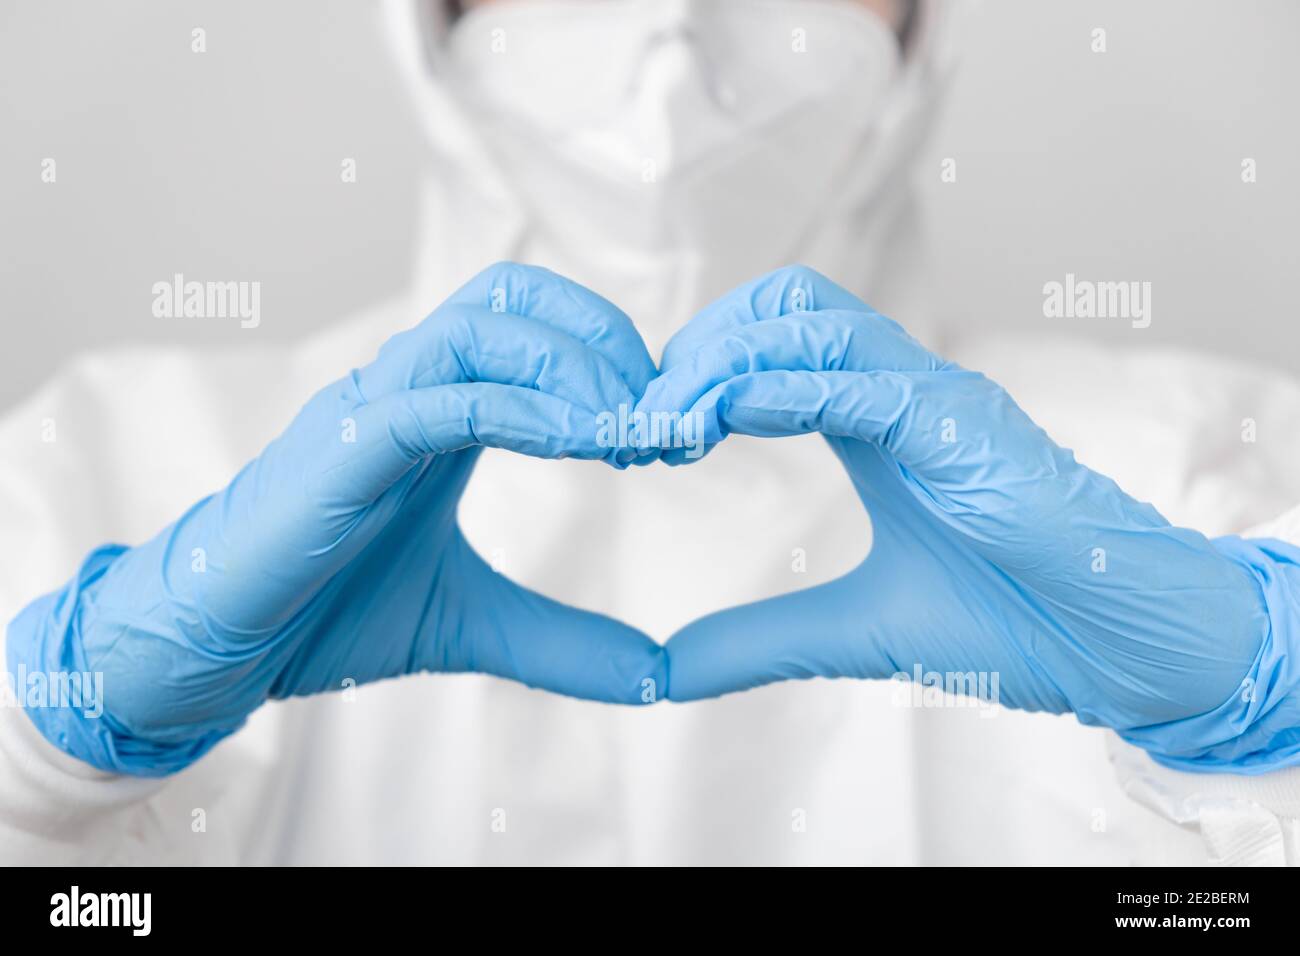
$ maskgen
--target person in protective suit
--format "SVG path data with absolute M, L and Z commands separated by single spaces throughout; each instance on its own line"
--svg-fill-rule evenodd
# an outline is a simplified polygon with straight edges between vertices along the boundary
M 1297 383 L 1218 359 L 941 335 L 924 315 L 908 175 L 951 69 L 952 10 L 928 3 L 774 1 L 535 3 L 390 3 L 384 16 L 431 145 L 415 286 L 406 295 L 293 348 L 205 353 L 146 348 L 81 358 L 0 423 L 6 665 L 19 706 L 0 710 L 0 845 L 11 862 L 1129 862 L 1300 860 L 1297 677 L 1300 462 L 1283 441 L 1241 451 L 1220 410 L 1246 396 L 1262 428 L 1283 435 L 1300 413 Z M 665 415 L 682 429 L 610 443 L 595 421 L 619 414 Z M 84 677 L 75 705 L 54 690 Z M 39 421 L 57 422 L 58 441 L 41 441 Z

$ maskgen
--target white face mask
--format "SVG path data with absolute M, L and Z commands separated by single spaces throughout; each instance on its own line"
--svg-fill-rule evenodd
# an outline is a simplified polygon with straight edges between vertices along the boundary
M 736 282 L 800 257 L 811 235 L 849 193 L 860 196 L 877 118 L 898 70 L 898 42 L 878 16 L 848 0 L 518 0 L 475 8 L 452 30 L 442 72 L 526 210 L 530 247 L 523 252 L 594 286 L 613 285 L 649 339 L 663 339 L 695 309 Z

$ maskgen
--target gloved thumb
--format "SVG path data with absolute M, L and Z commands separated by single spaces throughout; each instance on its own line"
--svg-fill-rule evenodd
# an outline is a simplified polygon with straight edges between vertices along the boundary
M 668 675 L 665 649 L 640 630 L 605 615 L 570 606 L 525 588 L 490 567 L 460 538 L 456 546 L 468 552 L 461 560 L 448 563 L 476 579 L 472 587 L 453 589 L 453 593 L 474 594 L 474 606 L 461 609 L 454 639 L 438 639 L 433 671 L 478 671 L 517 681 L 528 686 L 583 699 L 632 705 L 651 704 L 667 695 Z
M 873 665 L 864 668 L 859 641 L 852 640 L 854 634 L 865 635 L 867 628 L 850 609 L 861 604 L 847 598 L 852 589 L 861 586 L 850 575 L 820 586 L 713 613 L 695 621 L 678 631 L 665 645 L 671 674 L 670 700 L 685 701 L 718 696 L 782 680 L 847 676 L 885 676 Z

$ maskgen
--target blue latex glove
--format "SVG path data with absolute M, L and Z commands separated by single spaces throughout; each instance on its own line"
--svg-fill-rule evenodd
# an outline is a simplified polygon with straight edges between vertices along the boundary
M 707 443 L 733 433 L 770 437 L 821 431 L 841 459 L 872 519 L 873 543 L 867 560 L 847 576 L 820 587 L 711 615 L 686 627 L 668 642 L 674 701 L 713 696 L 786 678 L 829 677 L 883 678 L 920 671 L 998 676 L 1000 703 L 1014 708 L 1075 713 L 1083 723 L 1111 726 L 1167 764 L 1193 770 L 1261 771 L 1300 760 L 1300 550 L 1275 540 L 1208 539 L 1169 522 L 1053 443 L 995 382 L 932 355 L 894 323 L 811 270 L 791 267 L 744 286 L 705 310 L 668 344 L 660 376 L 644 394 L 639 412 L 701 413 Z M 671 464 L 686 461 L 680 448 L 663 454 Z
M 65 751 L 101 769 L 141 775 L 172 773 L 201 756 L 269 698 L 309 694 L 413 672 L 484 672 L 577 697 L 632 704 L 663 696 L 666 661 L 661 647 L 629 626 L 540 597 L 495 572 L 471 550 L 457 528 L 455 508 L 483 445 L 540 457 L 615 460 L 616 450 L 597 446 L 596 413 L 635 402 L 656 369 L 626 315 L 583 287 L 541 269 L 502 263 L 483 272 L 416 327 L 389 340 L 373 363 L 328 386 L 312 398 L 287 429 L 220 492 L 199 502 L 151 541 L 132 549 L 112 544 L 93 551 L 70 584 L 28 606 L 8 627 L 7 655 L 10 672 L 103 672 L 105 713 L 97 720 L 69 707 L 27 710 L 46 738 Z

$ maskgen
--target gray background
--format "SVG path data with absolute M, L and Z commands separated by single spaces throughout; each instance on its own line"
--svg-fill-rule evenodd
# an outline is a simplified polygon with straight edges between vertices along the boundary
M 0 348 L 0 409 L 22 397 L 74 352 L 127 342 L 239 343 L 295 338 L 406 285 L 414 230 L 411 189 L 425 149 L 386 49 L 377 6 L 358 2 L 3 2 L 0 8 L 0 282 L 5 347 Z M 936 246 L 935 294 L 944 314 L 979 328 L 1042 331 L 1042 284 L 1072 271 L 1084 278 L 1153 282 L 1153 325 L 1138 334 L 1121 322 L 1074 323 L 1069 331 L 1119 340 L 1132 349 L 1175 343 L 1300 369 L 1294 285 L 1300 270 L 1297 103 L 1300 80 L 1300 4 L 1285 1 L 1052 3 L 1019 0 L 984 4 L 966 28 L 964 64 L 940 128 L 919 168 Z M 262 281 L 262 327 L 252 334 L 231 323 L 178 323 L 151 316 L 151 284 L 174 273 Z M 337 188 L 342 156 L 365 158 L 357 185 Z M 939 183 L 939 161 L 949 155 L 958 161 L 958 183 Z M 1243 185 L 1239 163 L 1247 155 L 1258 161 L 1259 182 Z M 190 29 L 208 30 L 208 53 L 190 53 Z M 1108 53 L 1089 52 L 1090 30 L 1107 29 Z M 58 160 L 58 184 L 39 181 L 44 156 Z

